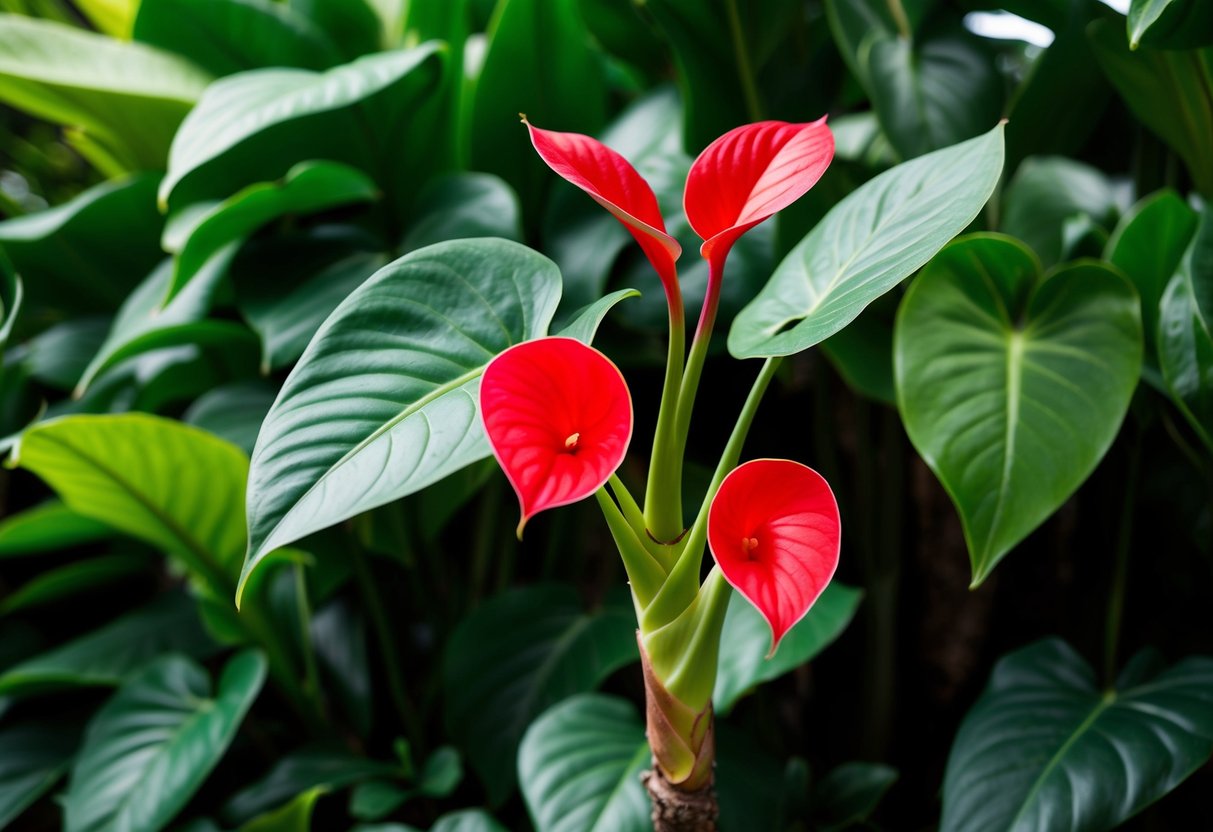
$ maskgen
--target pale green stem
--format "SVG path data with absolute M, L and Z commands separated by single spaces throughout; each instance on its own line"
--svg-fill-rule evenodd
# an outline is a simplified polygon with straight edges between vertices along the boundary
M 680 409 L 680 385 L 682 381 L 685 356 L 685 320 L 679 296 L 677 308 L 670 298 L 669 317 L 670 336 L 665 377 L 654 437 L 645 497 L 645 526 L 657 541 L 675 540 L 683 531 L 681 491 L 681 448 L 678 440 L 677 421 Z

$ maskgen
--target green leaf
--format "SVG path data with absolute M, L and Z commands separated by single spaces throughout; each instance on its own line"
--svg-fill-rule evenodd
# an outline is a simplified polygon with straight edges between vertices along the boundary
M 53 787 L 66 772 L 79 740 L 79 728 L 59 717 L 51 720 L 8 723 L 0 731 L 0 828 L 5 828 L 27 808 Z
M 483 810 L 475 809 L 469 809 L 447 814 L 439 818 L 431 828 L 429 832 L 507 832 L 506 828 L 499 823 Z
M 895 406 L 895 391 L 893 375 L 892 346 L 893 322 L 899 298 L 886 294 L 872 304 L 844 329 L 820 344 L 823 353 L 851 389 L 864 396 L 887 405 Z
M 30 303 L 71 310 L 108 311 L 116 309 L 133 287 L 164 257 L 158 242 L 163 221 L 155 207 L 156 177 L 147 174 L 109 181 L 90 188 L 68 202 L 51 209 L 0 222 L 0 245 L 23 278 Z
M 590 46 L 589 36 L 581 19 L 577 0 L 503 0 L 496 8 L 488 33 L 488 50 L 472 93 L 469 128 L 471 168 L 495 174 L 507 181 L 519 195 L 525 213 L 533 214 L 550 185 L 551 173 L 536 155 L 518 118 L 521 112 L 542 128 L 594 134 L 605 124 L 606 92 L 601 63 Z
M 415 216 L 400 248 L 406 252 L 448 240 L 478 237 L 497 237 L 518 241 L 522 240 L 520 208 L 516 194 L 503 179 L 489 174 L 467 172 L 439 177 L 429 183 L 417 197 Z
M 886 793 L 899 778 L 897 770 L 882 764 L 862 762 L 851 762 L 840 765 L 832 770 L 814 786 L 812 797 L 812 815 L 817 824 L 813 827 L 823 832 L 839 832 L 866 820 Z
M 1213 210 L 1207 207 L 1201 214 L 1198 227 L 1161 301 L 1158 336 L 1158 353 L 1164 381 L 1173 399 L 1208 448 L 1213 452 Z
M 283 756 L 265 777 L 240 791 L 223 808 L 223 819 L 235 824 L 241 824 L 286 805 L 299 793 L 317 788 L 326 791 L 335 791 L 353 784 L 376 778 L 398 778 L 403 773 L 399 765 L 372 760 L 341 749 L 317 746 Z
M 213 388 L 195 401 L 183 414 L 182 421 L 209 432 L 238 447 L 247 454 L 251 453 L 260 427 L 277 393 L 277 388 L 266 382 L 257 380 L 233 383 Z
M 138 10 L 140 0 L 75 0 L 74 4 L 98 30 L 113 37 L 126 40 L 130 38 L 134 19 Z
M 80 129 L 127 170 L 162 170 L 174 132 L 210 80 L 206 73 L 177 56 L 139 44 L 127 43 L 65 25 L 16 15 L 0 14 L 0 100 L 39 118 Z
M 785 765 L 782 759 L 763 748 L 753 732 L 732 725 L 726 722 L 718 722 L 716 726 L 716 784 L 720 809 L 719 828 L 722 832 L 747 832 L 760 829 L 766 830 L 785 829 L 788 825 L 781 823 L 785 789 Z
M 276 66 L 322 69 L 342 62 L 328 35 L 290 5 L 264 0 L 142 0 L 132 30 L 136 40 L 182 55 L 218 77 L 246 70 Z
M 128 682 L 97 713 L 88 727 L 82 749 L 73 766 L 65 800 L 65 832 L 98 832 L 112 830 L 151 832 L 161 829 L 191 798 L 226 751 L 263 684 L 267 669 L 261 654 L 249 650 L 233 657 L 225 666 L 214 695 L 205 670 L 181 656 L 164 656 Z
M 643 723 L 632 703 L 614 696 L 588 693 L 574 696 L 547 710 L 529 727 L 518 750 L 518 770 L 526 803 L 537 832 L 644 832 L 651 829 L 649 800 L 638 774 L 652 763 Z
M 192 603 L 181 594 L 171 593 L 146 606 L 60 647 L 17 664 L 0 676 L 0 695 L 37 692 L 42 690 L 92 686 L 116 686 L 156 658 L 168 652 L 178 652 L 201 658 L 214 652 L 215 646 L 203 630 Z
M 65 598 L 95 590 L 123 580 L 145 569 L 148 560 L 139 556 L 118 554 L 81 560 L 42 572 L 5 597 L 0 604 L 0 614 L 7 614 L 60 601 Z
M 1142 49 L 1130 52 L 1124 35 L 1112 21 L 1100 20 L 1091 25 L 1088 32 L 1096 56 L 1105 73 L 1134 115 L 1178 154 L 1184 161 L 1198 190 L 1206 197 L 1213 197 L 1213 144 L 1207 139 L 1213 132 L 1213 53 L 1209 48 L 1202 50 L 1164 50 Z
M 255 818 L 240 828 L 240 832 L 309 832 L 314 804 L 326 791 L 322 788 L 312 788 L 298 795 L 287 804 L 278 809 Z
M 368 0 L 292 0 L 292 6 L 312 21 L 317 28 L 330 34 L 341 53 L 351 59 L 365 54 L 379 51 L 395 43 L 385 43 L 385 33 L 382 28 L 382 21 Z
M 1127 17 L 1127 32 L 1130 49 L 1136 49 L 1141 45 L 1168 49 L 1187 49 L 1213 45 L 1213 6 L 1200 0 L 1132 0 Z
M 621 597 L 599 612 L 587 614 L 575 592 L 568 586 L 550 585 L 511 591 L 480 606 L 455 629 L 444 651 L 442 675 L 446 705 L 446 724 L 451 737 L 467 752 L 470 763 L 487 786 L 491 804 L 501 804 L 515 784 L 515 759 L 519 741 L 530 723 L 549 706 L 574 694 L 591 690 L 615 670 L 636 660 L 635 619 L 630 605 Z
M 1135 658 L 1111 690 L 1100 690 L 1090 667 L 1068 645 L 1057 639 L 1046 639 L 1004 657 L 994 668 L 988 687 L 962 723 L 949 758 L 944 786 L 942 832 L 966 832 L 970 830 L 1095 830 L 1112 829 L 1171 790 L 1208 760 L 1213 748 L 1213 658 L 1193 657 L 1160 671 Z
M 856 318 L 865 307 L 919 268 L 975 218 L 993 191 L 1003 168 L 1002 125 L 982 136 L 899 165 L 863 185 L 838 204 L 786 257 L 757 297 L 739 313 L 729 333 L 729 351 L 738 358 L 795 354 L 830 337 Z
M 558 334 L 563 336 L 572 337 L 588 345 L 592 343 L 599 327 L 609 311 L 621 301 L 633 297 L 639 297 L 640 293 L 633 289 L 622 289 L 611 293 L 573 314 L 572 319 Z
M 749 602 L 738 593 L 731 595 L 722 633 L 713 703 L 718 714 L 727 715 L 737 701 L 758 684 L 777 678 L 809 661 L 837 638 L 851 621 L 863 595 L 861 590 L 833 582 L 827 587 L 806 616 L 787 633 L 774 657 L 764 659 L 770 643 L 770 629 L 765 620 Z
M 987 234 L 967 237 L 948 247 L 924 270 L 903 299 L 894 334 L 895 362 L 899 406 L 910 440 L 947 490 L 961 517 L 972 564 L 974 586 L 983 581 L 1001 557 L 1055 511 L 1090 474 L 1115 439 L 1140 375 L 1142 351 L 1140 309 L 1135 291 L 1119 273 L 1093 260 L 1064 267 L 1040 283 L 1038 262 L 1027 248 L 1009 237 Z
M 489 359 L 513 344 L 544 335 L 559 298 L 560 276 L 552 262 L 519 244 L 501 240 L 464 240 L 430 246 L 391 263 L 353 292 L 326 321 L 287 380 L 261 429 L 250 472 L 248 508 L 250 539 L 242 583 L 267 552 L 364 511 L 408 495 L 490 454 L 477 414 L 478 379 Z
M 234 587 L 244 549 L 245 533 L 241 509 L 248 462 L 241 450 L 201 430 L 170 420 L 143 414 L 131 413 L 118 415 L 79 415 L 42 423 L 25 432 L 15 453 L 16 464 L 38 475 L 55 489 L 64 503 L 79 514 L 107 523 L 176 557 L 219 595 Z
M 0 355 L 8 340 L 21 307 L 24 291 L 22 282 L 0 247 Z
M 62 390 L 70 391 L 75 387 L 93 357 L 103 344 L 110 328 L 111 322 L 109 318 L 96 316 L 69 319 L 53 326 L 26 342 L 20 349 L 20 359 L 29 372 L 31 377 L 45 385 Z
M 1140 201 L 1123 217 L 1106 246 L 1104 258 L 1122 270 L 1134 284 L 1140 297 L 1146 354 L 1150 363 L 1156 364 L 1160 303 L 1168 283 L 1179 268 L 1185 251 L 1197 226 L 1197 214 L 1173 191 L 1164 189 Z
M 933 39 L 919 44 L 898 36 L 881 37 L 860 48 L 860 59 L 866 61 L 872 101 L 883 131 L 902 158 L 913 158 L 973 137 L 987 130 L 1001 115 L 1003 81 L 990 56 L 979 47 L 973 38 L 957 34 Z
M 404 185 L 426 155 L 417 145 L 423 138 L 402 135 L 422 125 L 405 117 L 416 112 L 438 76 L 441 54 L 439 45 L 432 43 L 409 49 L 370 55 L 322 73 L 286 68 L 263 69 L 224 78 L 210 85 L 174 138 L 167 173 L 160 187 L 160 201 L 178 207 L 209 199 L 221 199 L 250 183 L 279 177 L 300 161 L 321 158 L 346 163 L 372 174 L 381 187 Z M 383 125 L 370 134 L 368 125 Z
M 109 525 L 79 514 L 59 501 L 52 500 L 10 516 L 0 523 L 0 558 L 52 551 L 83 545 L 111 537 L 113 533 Z
M 461 758 L 457 750 L 447 745 L 436 750 L 427 760 L 414 786 L 405 788 L 383 780 L 375 780 L 359 784 L 351 793 L 350 804 L 350 814 L 364 820 L 376 820 L 393 812 L 414 796 L 445 798 L 452 794 L 464 777 Z
M 1063 157 L 1033 157 L 1022 164 L 1005 192 L 1001 231 L 1022 241 L 1035 251 L 1045 267 L 1051 267 L 1063 259 L 1063 227 L 1066 220 L 1076 216 L 1088 216 L 1098 225 L 1110 227 L 1117 211 L 1117 193 L 1108 178 L 1094 167 Z

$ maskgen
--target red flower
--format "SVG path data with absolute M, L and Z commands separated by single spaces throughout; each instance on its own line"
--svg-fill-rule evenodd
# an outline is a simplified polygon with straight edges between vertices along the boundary
M 838 563 L 840 544 L 840 525 L 837 504 L 828 483 L 816 471 L 791 460 L 761 459 L 745 463 L 732 471 L 723 481 L 711 505 L 708 521 L 708 540 L 712 552 L 726 579 L 765 616 L 772 630 L 771 656 L 784 635 L 805 615 L 832 578 Z
M 633 417 L 630 393 L 618 368 L 600 352 L 572 338 L 552 337 L 517 344 L 498 355 L 486 367 L 480 385 L 480 410 L 486 433 L 494 453 L 519 498 L 522 516 L 517 530 L 520 538 L 526 522 L 539 511 L 579 501 L 600 489 L 622 462 L 631 437 Z

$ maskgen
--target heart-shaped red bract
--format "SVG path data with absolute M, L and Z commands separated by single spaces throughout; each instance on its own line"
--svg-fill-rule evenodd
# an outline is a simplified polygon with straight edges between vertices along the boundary
M 552 170 L 569 182 L 579 187 L 614 215 L 629 231 L 644 251 L 663 283 L 669 296 L 678 298 L 675 262 L 682 252 L 678 242 L 667 233 L 657 200 L 650 186 L 622 155 L 592 138 L 581 134 L 550 131 L 537 128 L 525 120 L 534 148 Z
M 837 504 L 828 483 L 814 470 L 794 461 L 778 459 L 758 459 L 739 466 L 724 479 L 711 505 L 708 521 L 708 541 L 714 557 L 727 580 L 766 617 L 772 631 L 772 643 L 769 655 L 773 655 L 782 637 L 806 614 L 836 572 L 840 547 L 840 522 Z
M 481 416 L 492 450 L 519 498 L 522 516 L 518 528 L 519 538 L 527 521 L 539 511 L 579 501 L 597 491 L 622 463 L 632 434 L 633 414 L 629 390 L 618 368 L 600 352 L 570 337 L 551 337 L 521 343 L 502 352 L 488 364 L 481 379 L 479 399 Z
M 735 241 L 746 231 L 799 199 L 819 180 L 831 162 L 834 152 L 833 136 L 823 117 L 815 122 L 799 124 L 775 121 L 764 121 L 735 128 L 714 141 L 697 158 L 689 171 L 684 196 L 684 210 L 689 223 L 704 242 L 700 254 L 720 265 Z

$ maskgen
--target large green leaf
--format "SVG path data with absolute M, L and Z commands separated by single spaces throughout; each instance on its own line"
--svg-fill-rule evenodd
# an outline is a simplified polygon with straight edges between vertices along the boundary
M 544 257 L 516 243 L 487 239 L 446 242 L 414 252 L 386 266 L 349 296 L 324 323 L 284 385 L 260 432 L 250 471 L 248 509 L 250 541 L 242 582 L 267 552 L 367 510 L 414 492 L 490 453 L 477 416 L 476 396 L 480 374 L 489 360 L 514 343 L 545 335 L 560 295 L 560 278 L 555 266 Z
M 269 0 L 142 0 L 132 30 L 136 40 L 182 55 L 217 76 L 264 67 L 277 66 L 322 69 L 342 62 L 328 35 L 290 5 Z
M 103 316 L 87 316 L 68 319 L 47 329 L 27 341 L 14 353 L 28 370 L 30 377 L 51 388 L 69 391 L 75 387 L 90 362 L 105 340 L 110 328 L 111 320 Z
M 1181 261 L 1178 271 L 1171 280 L 1161 300 L 1158 336 L 1158 354 L 1164 380 L 1174 400 L 1208 447 L 1213 451 L 1213 209 L 1206 207 L 1201 215 L 1198 227 Z
M 162 170 L 173 134 L 210 79 L 207 74 L 184 59 L 141 44 L 127 43 L 65 25 L 16 15 L 0 14 L 0 99 L 35 116 L 70 127 L 78 127 L 110 157 L 129 170 Z
M 237 446 L 247 454 L 251 454 L 261 424 L 277 393 L 276 386 L 261 380 L 254 380 L 229 384 L 213 388 L 194 402 L 182 416 L 182 421 L 207 431 Z
M 1213 6 L 1201 0 L 1132 0 L 1127 17 L 1127 31 L 1130 48 L 1135 50 L 1140 45 L 1170 49 L 1184 49 L 1213 45 Z
M 155 207 L 156 176 L 142 175 L 109 181 L 90 188 L 68 202 L 51 209 L 0 222 L 0 245 L 23 277 L 30 301 L 37 305 L 88 311 L 116 309 L 130 291 L 163 257 L 159 242 L 162 220 Z
M 537 832 L 644 832 L 651 829 L 649 800 L 638 774 L 650 765 L 651 757 L 642 720 L 630 702 L 613 696 L 589 693 L 571 697 L 546 711 L 529 727 L 518 750 L 518 769 L 524 797 Z
M 205 670 L 182 656 L 164 656 L 126 684 L 97 713 L 87 728 L 83 747 L 73 766 L 65 801 L 65 832 L 153 832 L 162 828 L 191 798 L 226 751 L 263 684 L 267 671 L 262 655 L 249 650 L 232 658 L 225 667 L 214 694 Z
M 82 515 L 57 501 L 49 501 L 8 517 L 0 525 L 0 558 L 58 550 L 90 543 L 113 536 L 111 528 L 106 524 Z
M 322 73 L 286 68 L 258 69 L 222 79 L 209 86 L 174 138 L 166 176 L 160 186 L 160 200 L 181 207 L 203 199 L 221 199 L 250 183 L 280 177 L 295 164 L 314 158 L 341 161 L 370 173 L 382 187 L 404 186 L 406 173 L 424 168 L 423 136 L 410 135 L 422 126 L 413 117 L 438 76 L 441 55 L 439 45 L 432 43 L 408 49 L 370 55 Z
M 737 315 L 728 337 L 729 352 L 741 358 L 794 354 L 824 340 L 848 325 L 869 304 L 926 263 L 941 248 L 972 221 L 988 199 L 1001 173 L 1003 158 L 1002 125 L 987 134 L 899 165 L 865 184 L 838 204 L 786 257 L 758 296 Z
M 1098 688 L 1091 668 L 1064 642 L 1049 638 L 1005 656 L 996 666 L 987 689 L 962 723 L 950 756 L 944 784 L 942 832 L 964 832 L 997 829 L 1013 832 L 1073 832 L 1111 829 L 1167 793 L 1208 760 L 1213 749 L 1213 659 L 1194 656 L 1164 670 L 1146 654 L 1133 660 L 1110 690 Z
M 1090 26 L 1089 33 L 1095 54 L 1108 77 L 1135 116 L 1149 129 L 1163 139 L 1184 161 L 1198 190 L 1206 197 L 1213 198 L 1213 143 L 1207 139 L 1213 132 L 1213 48 L 1198 50 L 1157 50 L 1145 48 L 1130 52 L 1123 30 L 1111 21 L 1101 19 Z
M 480 606 L 458 626 L 446 646 L 442 671 L 448 732 L 467 751 L 471 764 L 486 784 L 491 802 L 498 804 L 508 796 L 515 783 L 515 759 L 519 741 L 532 720 L 551 705 L 571 695 L 592 690 L 614 670 L 636 660 L 635 619 L 630 605 L 621 597 L 597 613 L 586 613 L 576 593 L 569 587 L 551 585 L 511 591 Z
M 1063 259 L 1064 228 L 1066 220 L 1082 216 L 1088 217 L 1097 224 L 1110 228 L 1117 211 L 1117 193 L 1109 178 L 1092 166 L 1063 157 L 1033 157 L 1023 163 L 1005 191 L 1001 231 L 1022 241 L 1034 250 L 1047 269 Z
M 71 563 L 45 570 L 5 596 L 0 604 L 0 614 L 10 614 L 14 612 L 57 602 L 74 595 L 92 592 L 128 578 L 146 569 L 148 559 L 135 555 L 112 554 L 79 560 Z
M 972 564 L 974 586 L 984 579 L 1002 556 L 1054 512 L 1085 480 L 1109 448 L 1120 427 L 1139 376 L 1143 354 L 1139 302 L 1130 284 L 1117 272 L 1092 260 L 1062 268 L 1040 283 L 1038 261 L 1024 245 L 1002 235 L 982 234 L 960 239 L 937 256 L 907 292 L 898 315 L 894 344 L 898 403 L 910 440 L 947 489 L 960 514 Z
M 16 463 L 41 477 L 56 490 L 66 505 L 79 514 L 103 522 L 147 542 L 180 559 L 197 576 L 218 593 L 234 586 L 244 549 L 245 534 L 242 509 L 248 458 L 236 447 L 205 432 L 179 422 L 143 414 L 132 414 L 71 416 L 36 425 L 25 432 L 15 453 Z
M 156 658 L 170 651 L 203 658 L 215 651 L 215 645 L 202 628 L 192 602 L 183 595 L 171 593 L 144 607 L 60 647 L 17 664 L 0 676 L 0 694 L 27 693 L 50 689 L 92 686 L 116 686 Z
M 727 714 L 745 693 L 760 683 L 777 678 L 809 661 L 837 638 L 851 621 L 862 597 L 863 591 L 834 582 L 827 587 L 806 616 L 787 633 L 774 657 L 766 659 L 771 637 L 770 627 L 753 605 L 736 592 L 730 599 L 721 639 L 713 704 L 718 713 Z
M 401 247 L 406 252 L 432 244 L 449 240 L 476 237 L 497 237 L 519 241 L 522 237 L 520 208 L 516 194 L 504 180 L 489 174 L 465 172 L 438 177 L 427 185 L 417 196 L 415 214 Z
M 79 727 L 61 719 L 8 723 L 0 732 L 0 828 L 4 828 L 52 787 L 66 772 L 79 740 Z

